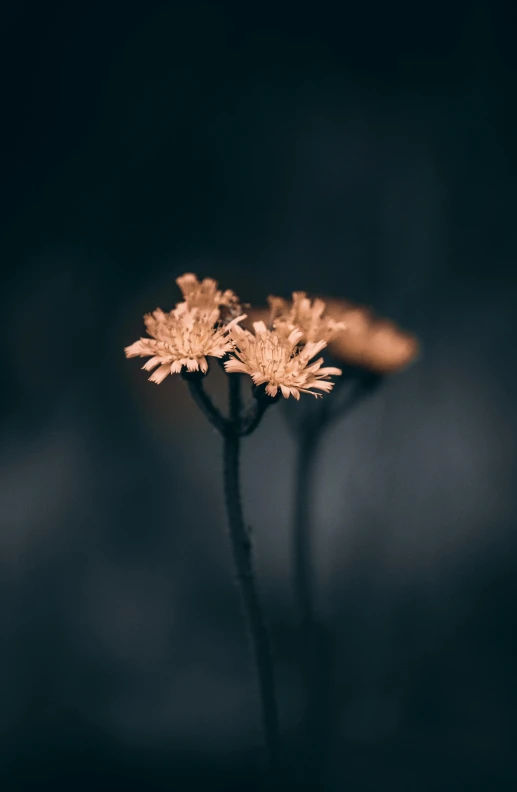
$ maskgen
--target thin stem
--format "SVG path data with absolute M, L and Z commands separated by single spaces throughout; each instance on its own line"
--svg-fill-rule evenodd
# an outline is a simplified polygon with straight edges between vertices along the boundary
M 227 430 L 229 423 L 215 406 L 204 389 L 203 385 L 204 375 L 199 372 L 186 372 L 181 374 L 189 388 L 190 393 L 195 403 L 205 415 L 210 423 L 223 435 Z
M 271 645 L 265 621 L 262 612 L 254 576 L 250 534 L 244 523 L 241 499 L 239 470 L 240 440 L 238 432 L 240 420 L 240 377 L 231 374 L 229 381 L 230 393 L 230 417 L 231 425 L 224 435 L 224 487 L 232 550 L 237 576 L 249 629 L 257 673 L 265 740 L 271 769 L 276 773 L 279 761 L 279 723 Z
M 255 388 L 253 392 L 253 402 L 251 407 L 245 415 L 241 419 L 239 436 L 246 436 L 252 433 L 259 425 L 267 409 L 281 398 L 279 393 L 276 397 L 271 397 L 266 394 L 263 388 Z
M 371 372 L 364 372 L 359 379 L 356 380 L 346 394 L 344 398 L 339 401 L 335 401 L 329 400 L 329 408 L 326 413 L 322 422 L 322 428 L 327 428 L 329 424 L 352 411 L 354 407 L 376 391 L 383 381 L 382 375 Z
M 228 377 L 229 399 L 229 419 L 230 423 L 234 429 L 237 429 L 241 419 L 242 400 L 241 391 L 241 374 L 229 374 Z
M 250 533 L 244 522 L 240 490 L 239 462 L 240 458 L 240 434 L 250 434 L 258 425 L 268 404 L 262 403 L 261 396 L 255 392 L 256 410 L 247 416 L 242 417 L 241 376 L 234 373 L 228 377 L 229 397 L 229 419 L 225 418 L 213 404 L 203 387 L 203 375 L 199 372 L 184 372 L 183 376 L 194 400 L 210 422 L 222 434 L 224 445 L 224 488 L 232 552 L 238 581 L 248 625 L 257 674 L 264 734 L 271 774 L 269 780 L 274 787 L 279 781 L 280 737 L 274 670 L 270 640 L 260 603 L 254 576 Z M 275 399 L 269 399 L 269 403 L 273 403 Z

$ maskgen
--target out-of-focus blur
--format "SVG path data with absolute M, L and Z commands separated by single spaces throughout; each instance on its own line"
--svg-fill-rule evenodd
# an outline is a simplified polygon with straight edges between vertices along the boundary
M 456 2 L 368 4 L 357 8 L 338 3 L 146 2 L 49 3 L 13 4 L 0 25 L 4 82 L 0 256 L 4 278 L 0 296 L 5 324 L 0 436 L 2 639 L 0 658 L 0 787 L 3 792 L 30 790 L 244 790 L 256 788 L 261 739 L 255 686 L 227 542 L 221 484 L 220 439 L 197 411 L 178 376 L 156 387 L 122 349 L 143 334 L 142 314 L 179 301 L 175 278 L 186 270 L 213 277 L 246 301 L 264 306 L 268 293 L 288 297 L 296 289 L 368 306 L 418 336 L 423 350 L 417 363 L 391 378 L 326 436 L 318 461 L 314 511 L 318 607 L 331 637 L 334 717 L 325 787 L 329 792 L 509 790 L 515 785 L 517 547 L 515 481 L 515 311 L 516 55 L 508 4 Z M 289 541 L 294 449 L 281 408 L 274 407 L 243 449 L 244 506 L 255 537 L 260 587 L 274 642 L 285 742 L 295 755 L 300 714 L 297 618 L 292 596 Z M 223 375 L 215 365 L 210 387 L 220 404 L 224 398 Z

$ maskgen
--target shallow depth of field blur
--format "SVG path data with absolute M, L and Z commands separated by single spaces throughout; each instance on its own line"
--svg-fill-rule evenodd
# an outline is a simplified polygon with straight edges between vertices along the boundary
M 364 303 L 419 335 L 424 354 L 328 434 L 319 459 L 316 492 L 318 606 L 332 635 L 335 727 L 329 754 L 329 792 L 508 790 L 515 784 L 517 550 L 514 441 L 517 380 L 514 362 L 516 123 L 514 109 L 517 62 L 505 3 L 441 2 L 348 10 L 329 3 L 219 3 L 93 3 L 81 12 L 74 5 L 22 3 L 3 25 L 6 90 L 1 208 L 2 313 L 6 321 L 0 435 L 0 580 L 2 584 L 2 651 L 0 655 L 0 779 L 3 792 L 34 789 L 73 790 L 253 790 L 261 739 L 254 681 L 228 549 L 221 486 L 220 439 L 197 411 L 179 377 L 151 385 L 138 360 L 126 360 L 122 349 L 143 334 L 142 314 L 158 306 L 168 311 L 180 299 L 174 279 L 186 270 L 213 277 L 252 304 L 299 289 Z M 300 711 L 296 615 L 292 596 L 289 537 L 294 449 L 280 409 L 273 408 L 243 447 L 245 515 L 254 529 L 261 592 L 274 641 L 284 733 L 292 752 Z M 216 370 L 212 386 L 219 399 L 223 376 Z

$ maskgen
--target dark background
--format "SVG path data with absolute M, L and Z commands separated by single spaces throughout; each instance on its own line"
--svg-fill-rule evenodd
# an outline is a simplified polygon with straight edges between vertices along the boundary
M 265 2 L 15 2 L 0 11 L 2 315 L 5 319 L 2 368 L 0 581 L 2 586 L 0 677 L 1 790 L 254 790 L 260 737 L 255 692 L 225 535 L 218 439 L 191 405 L 178 378 L 155 387 L 122 350 L 142 333 L 142 313 L 178 301 L 174 279 L 185 270 L 212 276 L 252 303 L 299 288 L 366 303 L 420 335 L 424 352 L 416 366 L 397 376 L 328 436 L 318 464 L 316 517 L 319 606 L 333 639 L 336 724 L 329 751 L 327 790 L 509 790 L 516 782 L 516 512 L 514 439 L 516 385 L 514 342 L 516 224 L 516 30 L 510 2 Z M 289 533 L 294 448 L 278 408 L 246 444 L 244 459 L 245 506 L 256 535 L 260 584 L 275 643 L 284 729 L 290 752 L 296 753 L 300 708 L 296 614 L 292 600 Z

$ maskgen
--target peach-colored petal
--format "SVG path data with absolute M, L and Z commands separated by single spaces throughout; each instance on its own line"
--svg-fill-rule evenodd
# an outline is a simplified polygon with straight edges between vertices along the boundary
M 157 368 L 153 373 L 149 379 L 156 384 L 160 384 L 170 373 L 170 364 L 164 364 Z
M 150 344 L 145 342 L 151 342 L 151 339 L 140 339 L 124 349 L 125 353 L 128 358 L 139 356 L 146 356 L 152 353 L 150 346 Z
M 244 363 L 241 362 L 234 358 L 232 358 L 225 362 L 224 365 L 225 370 L 230 373 L 249 373 Z
M 265 323 L 262 321 L 256 321 L 258 322 L 253 322 L 253 328 L 257 336 L 262 336 L 266 334 L 267 333 L 267 329 Z
M 321 375 L 328 376 L 336 376 L 341 375 L 342 371 L 339 368 L 335 367 L 324 367 L 319 370 L 319 374 Z
M 142 368 L 143 370 L 150 371 L 161 363 L 169 362 L 160 356 L 158 355 L 152 358 L 146 362 Z M 170 362 L 172 362 L 172 358 L 171 360 Z
M 334 383 L 329 381 L 312 379 L 307 382 L 307 386 L 311 388 L 316 388 L 322 390 L 326 392 L 330 392 L 334 387 Z

